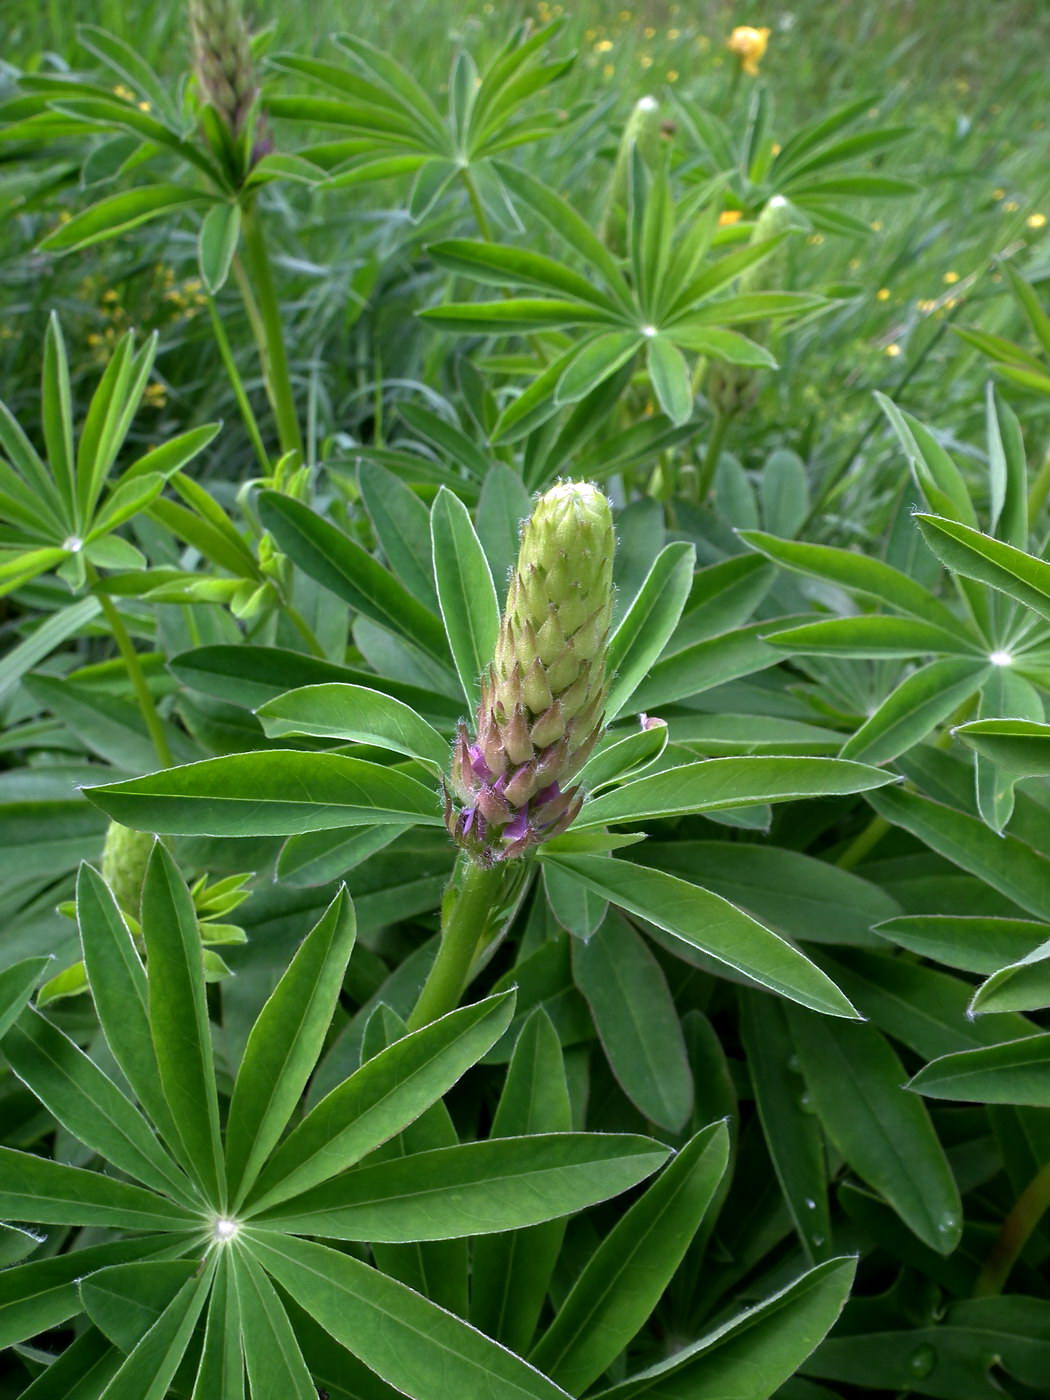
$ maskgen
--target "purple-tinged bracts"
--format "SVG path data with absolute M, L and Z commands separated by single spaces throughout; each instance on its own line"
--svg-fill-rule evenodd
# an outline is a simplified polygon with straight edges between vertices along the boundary
M 522 532 L 519 556 L 510 584 L 493 660 L 482 679 L 474 736 L 461 724 L 454 747 L 445 817 L 448 828 L 456 842 L 485 862 L 512 859 L 568 828 L 584 800 L 579 787 L 570 785 L 601 735 L 607 682 L 605 658 L 611 615 L 614 538 L 610 505 L 603 493 L 588 483 L 562 482 L 540 497 Z

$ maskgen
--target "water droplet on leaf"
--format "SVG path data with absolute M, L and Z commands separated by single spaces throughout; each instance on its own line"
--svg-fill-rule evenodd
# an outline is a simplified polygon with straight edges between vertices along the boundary
M 908 1361 L 908 1370 L 910 1375 L 918 1379 L 923 1379 L 929 1376 L 936 1366 L 937 1356 L 933 1347 L 928 1344 L 923 1344 L 912 1353 Z

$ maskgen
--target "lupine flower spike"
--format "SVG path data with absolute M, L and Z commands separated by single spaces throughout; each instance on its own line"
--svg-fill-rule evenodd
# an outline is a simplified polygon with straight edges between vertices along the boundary
M 601 491 L 588 483 L 562 482 L 540 497 L 522 532 L 520 550 L 501 621 L 495 656 L 484 677 L 473 738 L 462 724 L 453 751 L 450 791 L 446 791 L 446 825 L 456 842 L 486 864 L 512 859 L 565 830 L 579 812 L 584 793 L 571 783 L 601 735 L 607 683 L 606 651 L 611 615 L 614 538 L 610 503 Z
M 202 100 L 211 105 L 233 135 L 239 134 L 250 112 L 257 93 L 257 83 L 251 51 L 249 32 L 239 0 L 189 0 L 189 18 L 193 49 L 193 67 Z

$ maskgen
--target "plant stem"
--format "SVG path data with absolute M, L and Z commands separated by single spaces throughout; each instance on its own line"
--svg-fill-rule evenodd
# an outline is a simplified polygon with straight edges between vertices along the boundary
M 835 862 L 838 867 L 845 870 L 851 870 L 864 859 L 890 829 L 892 825 L 880 815 L 875 815 Z
M 1033 521 L 1037 519 L 1050 493 L 1050 451 L 1048 451 L 1030 489 L 1028 507 L 1029 518 Z
M 300 612 L 285 598 L 282 602 L 282 610 L 284 614 L 303 640 L 312 655 L 326 660 L 326 654 L 315 634 Z
M 471 969 L 488 928 L 493 910 L 499 907 L 507 871 L 505 866 L 482 866 L 466 853 L 460 855 L 443 900 L 441 941 L 437 956 L 408 1023 L 409 1030 L 419 1029 L 455 1008 L 468 982 Z
M 996 1241 L 985 1261 L 974 1290 L 974 1297 L 995 1296 L 1002 1291 L 1015 1264 L 1024 1247 L 1050 1205 L 1050 1162 L 1047 1162 L 1038 1172 L 1018 1198 L 1003 1223 Z
M 303 443 L 293 395 L 279 302 L 261 222 L 255 209 L 250 206 L 243 211 L 243 227 L 244 269 L 257 305 L 261 332 L 260 346 L 269 393 L 274 412 L 282 452 L 297 451 L 301 461 L 304 457 Z
M 214 336 L 252 445 L 264 474 L 268 474 L 270 469 L 269 460 L 253 410 L 235 361 L 232 349 L 213 297 L 208 296 L 207 303 Z
M 696 483 L 696 499 L 699 504 L 703 504 L 711 490 L 714 480 L 724 441 L 731 420 L 731 416 L 719 410 L 715 412 L 712 430 L 705 455 Z
M 144 722 L 151 739 L 161 767 L 170 767 L 174 765 L 174 759 L 135 647 L 119 612 L 106 593 L 98 591 L 97 596 L 111 633 L 121 655 Z M 98 584 L 98 574 L 89 567 L 88 577 L 92 584 Z
M 468 166 L 461 167 L 462 179 L 468 195 L 475 221 L 483 239 L 489 242 L 493 241 L 491 224 L 479 196 L 475 182 Z

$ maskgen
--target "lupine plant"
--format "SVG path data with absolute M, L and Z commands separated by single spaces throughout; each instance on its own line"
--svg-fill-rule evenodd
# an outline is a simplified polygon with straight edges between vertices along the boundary
M 498 5 L 408 10 L 393 41 L 380 10 L 329 40 L 325 11 L 193 0 L 145 13 L 28 7 L 0 68 L 0 196 L 18 252 L 0 263 L 12 305 L 0 330 L 0 626 L 9 645 L 0 666 L 0 1400 L 633 1400 L 1036 1399 L 1050 1374 L 1048 1053 L 1050 992 L 1050 632 L 1041 215 L 1014 189 L 1040 176 L 1038 76 L 1000 42 L 1002 91 L 943 86 L 969 7 L 904 19 L 892 5 L 847 19 L 799 0 L 800 28 L 758 13 L 710 46 L 693 16 L 674 16 L 675 68 L 654 63 L 656 21 L 564 16 L 547 4 L 511 29 Z M 170 284 L 190 297 L 157 338 L 132 331 L 126 311 Z

